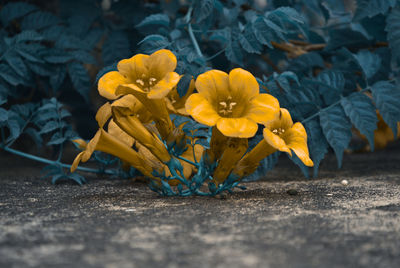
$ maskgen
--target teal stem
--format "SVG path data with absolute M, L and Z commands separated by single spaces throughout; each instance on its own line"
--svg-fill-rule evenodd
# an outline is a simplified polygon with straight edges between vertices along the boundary
M 64 168 L 68 168 L 68 169 L 72 166 L 68 164 L 60 163 L 59 161 L 55 161 L 44 158 L 26 153 L 8 147 L 2 146 L 0 148 L 4 149 L 6 151 L 14 154 L 20 156 L 33 160 L 44 163 L 52 165 L 59 165 Z M 78 166 L 77 169 L 78 170 L 86 172 L 97 173 L 113 175 L 115 175 L 114 171 L 109 170 L 105 170 L 103 171 L 96 169 L 81 167 Z
M 209 61 L 213 59 L 224 52 L 225 52 L 226 48 L 223 48 L 223 49 L 211 56 L 206 59 L 206 61 Z
M 177 158 L 184 161 L 197 167 L 199 167 L 199 164 L 196 163 L 181 156 L 176 156 Z
M 190 22 L 193 8 L 192 6 L 190 7 L 189 8 L 187 13 L 185 16 L 185 20 L 188 25 L 188 32 L 191 40 L 195 49 L 195 50 L 199 57 L 203 57 L 203 55 L 201 51 L 195 36 L 193 32 L 193 30 Z

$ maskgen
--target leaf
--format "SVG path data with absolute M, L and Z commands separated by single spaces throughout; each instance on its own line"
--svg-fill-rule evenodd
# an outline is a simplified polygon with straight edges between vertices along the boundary
M 111 32 L 108 36 L 103 46 L 102 57 L 105 64 L 106 65 L 110 65 L 117 61 L 121 60 L 121 59 L 129 57 L 131 55 L 130 46 L 129 40 L 124 32 L 118 31 L 114 31 L 116 32 Z
M 84 98 L 87 102 L 88 100 L 88 96 L 90 89 L 91 84 L 90 82 L 90 78 L 88 74 L 86 69 L 84 68 L 82 64 L 75 62 L 70 62 L 67 67 L 68 69 L 68 73 L 75 88 Z
M 63 64 L 62 66 L 57 67 L 55 74 L 51 76 L 50 77 L 49 81 L 51 86 L 54 91 L 57 91 L 60 87 L 64 81 L 66 76 L 66 69 Z
M 5 64 L 0 64 L 0 77 L 4 79 L 5 81 L 14 86 L 21 84 L 21 80 L 10 68 L 10 67 Z
M 169 40 L 165 37 L 161 35 L 156 34 L 152 34 L 147 36 L 137 44 L 142 46 L 140 47 L 147 53 L 152 53 L 157 50 L 165 48 L 170 45 L 170 44 Z
M 333 103 L 339 99 L 340 95 L 343 91 L 345 83 L 345 80 L 343 74 L 339 71 L 329 70 L 321 72 L 318 76 L 317 79 L 319 82 L 319 90 L 324 100 L 326 105 L 329 105 Z
M 329 31 L 329 40 L 327 45 L 325 49 L 326 50 L 328 51 L 337 49 L 343 47 L 356 48 L 368 46 L 371 42 L 371 41 L 367 39 L 368 38 L 358 31 L 356 31 L 349 29 L 333 29 Z
M 394 85 L 387 81 L 380 81 L 371 86 L 371 90 L 373 95 L 374 102 L 384 120 L 391 128 L 393 132 L 395 138 L 397 135 L 397 124 L 400 120 L 400 91 L 398 87 Z
M 239 41 L 241 45 L 244 49 L 246 51 L 249 53 L 253 53 L 260 54 L 262 49 L 262 46 L 258 41 L 252 29 L 251 23 L 248 23 L 245 27 L 244 32 L 240 34 L 239 35 Z
M 381 58 L 376 54 L 369 52 L 371 51 L 365 50 L 361 50 L 363 51 L 359 51 L 356 55 L 354 55 L 358 62 L 364 74 L 367 79 L 368 79 L 374 76 L 381 66 Z
M 49 121 L 41 128 L 40 133 L 40 134 L 44 134 L 49 133 L 55 130 L 59 129 L 59 123 L 56 121 Z
M 139 28 L 147 26 L 153 26 L 153 25 L 169 27 L 170 21 L 169 17 L 167 15 L 163 14 L 153 14 L 149 16 L 148 16 L 137 25 L 134 27 Z
M 179 95 L 181 98 L 185 96 L 188 90 L 193 77 L 190 75 L 184 75 L 180 80 L 177 85 L 177 91 Z
M 54 15 L 48 12 L 40 11 L 38 11 L 25 16 L 21 22 L 21 29 L 24 30 L 39 30 L 59 23 L 59 18 Z
M 39 132 L 35 129 L 31 127 L 28 127 L 24 132 L 30 136 L 34 142 L 35 142 L 36 146 L 40 147 L 42 145 L 43 141 L 43 140 Z
M 385 14 L 388 12 L 389 8 L 394 7 L 396 4 L 396 0 L 357 0 L 357 7 L 353 20 L 359 21 L 360 20 L 366 17 L 370 18 L 379 14 Z
M 54 133 L 50 140 L 47 144 L 48 145 L 58 145 L 63 143 L 64 141 L 65 143 L 66 138 L 61 135 L 60 132 L 55 132 L 57 133 Z
M 72 55 L 71 55 L 66 51 L 61 49 L 55 48 L 48 48 L 42 56 L 44 60 L 50 63 L 60 64 L 69 62 L 70 61 L 73 59 Z
M 319 118 L 307 121 L 304 125 L 307 133 L 307 139 L 308 147 L 310 151 L 310 156 L 314 163 L 314 172 L 313 177 L 317 177 L 319 166 L 322 160 L 325 156 L 328 151 L 329 145 L 324 135 L 318 119 Z
M 19 75 L 23 77 L 29 75 L 28 69 L 24 62 L 18 54 L 13 50 L 9 50 L 4 56 L 4 58 L 13 70 Z
M 9 22 L 13 20 L 24 16 L 38 9 L 37 8 L 37 7 L 33 5 L 23 2 L 11 2 L 13 3 L 8 3 L 2 7 L 1 11 L 0 12 L 0 16 L 3 26 L 7 26 Z
M 39 41 L 43 40 L 43 38 L 40 34 L 35 31 L 31 30 L 26 30 L 14 36 L 15 42 L 18 43 L 29 41 Z
M 21 132 L 21 128 L 17 120 L 13 119 L 9 119 L 7 122 L 7 126 L 10 132 L 10 134 L 8 138 L 8 141 L 12 141 L 16 139 L 20 136 Z
M 376 109 L 372 102 L 370 98 L 365 95 L 361 93 L 355 93 L 345 98 L 341 98 L 341 104 L 346 114 L 350 119 L 352 123 L 362 134 L 366 136 L 369 142 L 372 152 L 374 149 L 374 131 L 377 127 L 377 120 Z
M 393 56 L 394 59 L 399 60 L 400 58 L 400 7 L 395 7 L 397 8 L 392 9 L 386 20 L 386 25 L 385 30 L 388 34 L 387 35 L 387 39 L 392 52 Z
M 259 16 L 252 24 L 253 29 L 255 36 L 258 41 L 264 45 L 266 45 L 270 48 L 272 49 L 273 47 L 270 41 L 274 41 L 278 42 L 282 40 L 286 41 L 286 39 L 282 33 L 283 29 L 281 28 L 273 22 L 261 16 Z
M 342 164 L 342 159 L 344 150 L 348 147 L 352 136 L 351 127 L 351 123 L 347 117 L 343 109 L 340 105 L 335 105 L 325 110 L 321 110 L 320 115 L 319 114 L 321 127 L 326 138 L 329 144 L 335 152 L 337 158 L 338 164 L 339 169 Z
M 8 115 L 7 110 L 6 110 L 2 108 L 0 108 L 0 123 L 2 123 L 8 120 Z
M 215 4 L 215 0 L 197 0 L 196 3 L 193 14 L 196 22 L 199 23 L 206 19 L 207 17 L 211 15 L 214 9 Z
M 225 53 L 226 57 L 232 62 L 237 64 L 242 65 L 243 57 L 242 49 L 237 39 L 237 34 L 233 32 L 231 32 L 229 33 L 230 37 L 229 40 L 226 46 Z

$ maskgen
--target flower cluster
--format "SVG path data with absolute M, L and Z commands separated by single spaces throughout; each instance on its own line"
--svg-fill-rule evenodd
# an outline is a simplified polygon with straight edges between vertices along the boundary
M 192 80 L 185 95 L 178 94 L 177 86 L 181 76 L 175 72 L 178 61 L 171 51 L 163 49 L 149 55 L 138 54 L 129 59 L 124 59 L 118 63 L 118 71 L 107 72 L 99 81 L 98 86 L 99 94 L 110 100 L 98 110 L 96 117 L 99 126 L 99 130 L 90 142 L 77 141 L 83 150 L 76 158 L 70 170 L 74 171 L 79 163 L 87 161 L 95 150 L 105 152 L 120 158 L 122 162 L 137 169 L 145 176 L 153 190 L 166 195 L 216 194 L 236 186 L 242 178 L 254 172 L 261 160 L 276 151 L 286 152 L 291 156 L 293 151 L 306 166 L 313 166 L 307 147 L 307 135 L 302 123 L 293 123 L 288 111 L 280 107 L 278 100 L 269 94 L 260 94 L 258 82 L 250 72 L 239 68 L 234 69 L 227 73 L 217 70 L 210 70 L 198 76 L 196 80 Z M 208 147 L 196 142 L 196 137 L 188 136 L 184 130 L 184 124 L 176 125 L 171 119 L 171 113 L 190 118 L 212 129 Z M 263 131 L 264 138 L 252 149 L 248 149 L 248 139 L 255 135 L 260 126 L 264 126 Z M 204 192 L 203 187 L 208 185 L 209 192 Z

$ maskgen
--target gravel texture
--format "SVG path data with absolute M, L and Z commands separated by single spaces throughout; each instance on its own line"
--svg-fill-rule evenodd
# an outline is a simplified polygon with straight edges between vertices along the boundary
M 52 186 L 48 180 L 40 180 L 42 165 L 0 151 L 0 267 L 218 267 L 400 267 L 400 146 L 396 143 L 382 152 L 345 155 L 343 168 L 337 171 L 335 158 L 331 155 L 323 162 L 319 179 L 305 179 L 294 165 L 282 158 L 276 168 L 261 181 L 244 184 L 248 190 L 236 189 L 233 194 L 220 197 L 175 197 L 171 198 L 161 197 L 147 189 L 145 185 L 130 180 L 112 179 L 105 177 L 89 177 L 89 183 L 82 187 L 68 182 Z

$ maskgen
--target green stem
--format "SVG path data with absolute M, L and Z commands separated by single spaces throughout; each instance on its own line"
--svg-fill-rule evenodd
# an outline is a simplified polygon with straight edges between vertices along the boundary
M 62 163 L 44 158 L 33 155 L 16 150 L 8 147 L 0 146 L 0 148 L 4 149 L 6 151 L 26 158 L 40 162 L 52 165 L 52 164 L 59 165 L 65 168 L 66 168 L 70 169 L 71 165 Z M 115 174 L 113 171 L 109 170 L 105 170 L 103 171 L 96 169 L 81 167 L 77 166 L 77 170 L 94 173 L 98 173 L 105 174 L 113 175 Z

